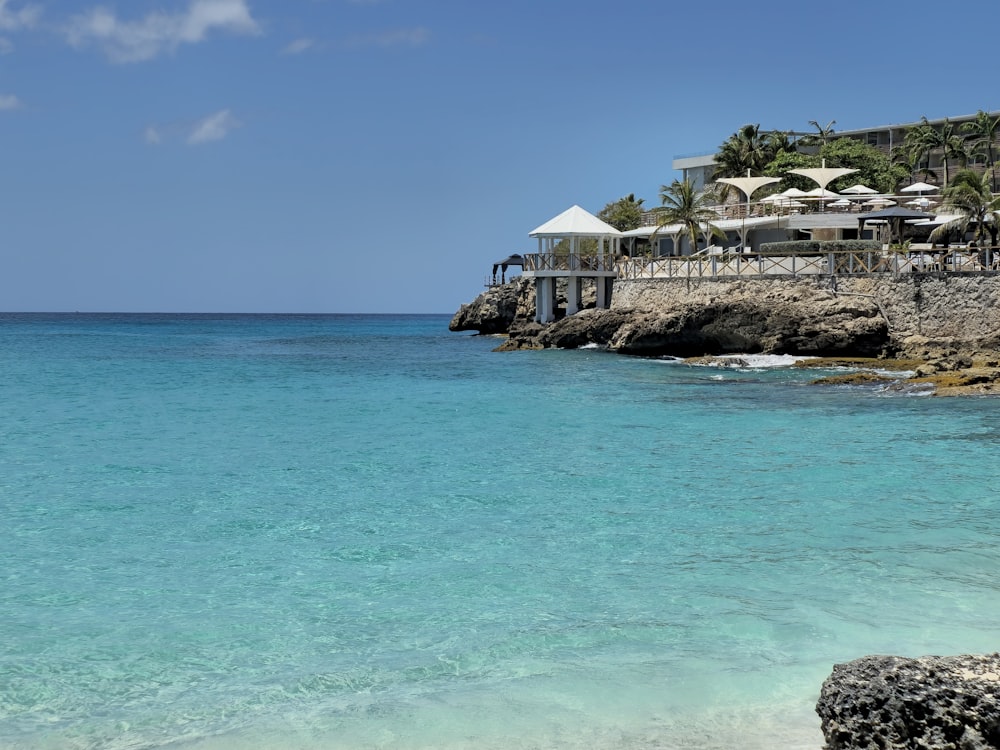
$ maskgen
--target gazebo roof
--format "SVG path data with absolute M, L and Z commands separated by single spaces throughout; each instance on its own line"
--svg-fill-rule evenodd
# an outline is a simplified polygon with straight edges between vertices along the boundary
M 530 237 L 594 237 L 621 236 L 621 231 L 599 219 L 579 206 L 575 205 L 528 233 Z

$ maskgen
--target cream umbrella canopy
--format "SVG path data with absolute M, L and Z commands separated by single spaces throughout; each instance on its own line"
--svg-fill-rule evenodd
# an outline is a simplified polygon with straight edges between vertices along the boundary
M 774 177 L 751 177 L 749 168 L 746 177 L 730 178 L 719 178 L 717 182 L 733 186 L 740 190 L 746 195 L 747 201 L 747 209 L 743 216 L 744 219 L 750 212 L 750 205 L 752 194 L 762 187 L 773 183 L 780 182 L 782 178 Z M 741 246 L 745 247 L 746 243 L 746 231 L 745 224 L 740 232 Z
M 751 177 L 748 168 L 746 177 L 728 178 L 721 178 L 716 181 L 735 187 L 745 194 L 749 205 L 753 193 L 763 186 L 781 181 L 781 178 L 775 177 Z
M 854 173 L 859 171 L 858 169 L 838 168 L 827 168 L 823 159 L 819 168 L 806 168 L 789 170 L 787 172 L 804 176 L 816 182 L 820 189 L 825 189 L 829 183 L 836 179 L 845 175 Z

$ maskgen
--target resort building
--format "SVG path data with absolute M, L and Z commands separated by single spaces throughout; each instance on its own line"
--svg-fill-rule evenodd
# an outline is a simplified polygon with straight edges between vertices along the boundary
M 890 156 L 894 149 L 902 145 L 907 131 L 922 125 L 923 121 L 849 130 L 835 131 L 830 134 L 830 139 L 849 138 L 861 141 L 882 151 Z M 712 183 L 716 164 L 715 159 L 715 152 L 675 156 L 672 162 L 672 168 L 682 173 L 682 180 L 690 180 L 699 191 Z M 915 174 L 927 171 L 938 172 L 943 165 L 943 153 L 939 148 L 930 152 L 925 160 L 915 168 Z M 928 124 L 937 128 L 944 126 L 946 122 L 960 129 L 963 124 L 976 120 L 976 114 L 928 120 Z M 982 170 L 986 168 L 985 157 L 981 154 L 969 154 L 968 168 Z M 796 139 L 815 134 L 787 130 L 790 139 Z M 988 113 L 991 118 L 1000 117 L 1000 110 Z
M 609 308 L 615 278 L 702 278 L 853 273 L 1000 272 L 1000 255 L 995 248 L 970 248 L 962 231 L 948 237 L 958 216 L 935 213 L 940 204 L 939 185 L 916 181 L 893 194 L 882 194 L 861 183 L 832 194 L 827 185 L 858 170 L 823 166 L 788 170 L 817 184 L 811 192 L 792 189 L 760 198 L 759 188 L 782 181 L 780 177 L 741 177 L 716 180 L 714 154 L 675 157 L 672 167 L 700 191 L 713 182 L 725 182 L 743 193 L 743 199 L 715 206 L 712 224 L 725 238 L 704 230 L 693 244 L 686 225 L 659 225 L 656 210 L 646 213 L 643 226 L 622 232 L 575 205 L 529 233 L 538 243 L 537 252 L 523 255 L 523 276 L 535 280 L 536 322 L 550 322 L 561 314 L 572 315 L 581 310 L 581 284 L 586 281 L 594 286 L 597 308 Z M 858 139 L 889 154 L 912 127 L 956 127 L 976 119 L 976 114 L 938 120 L 836 132 L 829 137 Z M 941 151 L 930 150 L 913 174 L 935 175 L 944 160 Z M 781 249 L 773 243 L 808 241 L 808 251 Z M 931 230 L 946 224 L 944 241 L 929 243 Z M 985 159 L 968 165 L 985 170 Z M 564 285 L 563 307 L 558 296 Z M 793 138 L 810 134 L 790 133 Z

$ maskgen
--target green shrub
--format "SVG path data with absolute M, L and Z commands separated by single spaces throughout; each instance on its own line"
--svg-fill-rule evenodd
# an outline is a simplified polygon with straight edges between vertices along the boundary
M 881 242 L 869 240 L 831 240 L 827 241 L 805 240 L 762 243 L 760 247 L 760 255 L 771 256 L 809 256 L 824 255 L 831 252 L 854 252 L 858 253 L 871 252 L 877 252 L 881 250 Z

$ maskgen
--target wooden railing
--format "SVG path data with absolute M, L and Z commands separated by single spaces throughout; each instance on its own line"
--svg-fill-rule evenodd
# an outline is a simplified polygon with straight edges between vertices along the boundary
M 587 271 L 612 272 L 617 271 L 617 261 L 613 254 L 598 255 L 594 254 L 569 254 L 538 253 L 523 255 L 524 271 L 547 271 L 587 273 Z
M 942 272 L 957 273 L 979 272 L 1000 273 L 1000 248 L 990 248 L 980 252 L 973 251 L 859 252 L 855 251 L 833 252 L 815 255 L 764 256 L 749 254 L 744 255 L 680 256 L 649 258 L 620 258 L 617 264 L 618 277 L 624 279 L 663 278 L 706 278 L 784 276 L 804 276 L 822 274 L 852 275 L 857 274 L 890 274 Z

